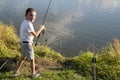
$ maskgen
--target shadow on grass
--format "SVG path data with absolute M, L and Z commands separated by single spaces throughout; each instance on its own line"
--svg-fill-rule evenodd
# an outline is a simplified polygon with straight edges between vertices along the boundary
M 53 70 L 60 71 L 58 70 L 62 71 L 67 70 L 71 70 L 73 66 L 73 64 L 72 60 L 65 60 L 65 61 L 60 63 L 61 66 L 57 67 L 48 68 L 49 70 Z
M 12 58 L 6 57 L 2 57 L 4 58 L 0 58 L 0 72 L 2 73 L 12 71 L 15 67 L 16 63 L 18 59 L 17 57 Z

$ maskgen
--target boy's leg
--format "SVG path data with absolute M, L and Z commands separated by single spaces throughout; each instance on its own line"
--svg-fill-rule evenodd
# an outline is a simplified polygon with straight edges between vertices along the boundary
M 40 74 L 36 73 L 35 70 L 35 62 L 33 58 L 30 62 L 30 64 L 32 72 L 32 77 L 35 78 L 39 77 Z
M 15 70 L 15 73 L 18 73 L 21 66 L 26 58 L 27 57 L 21 56 L 21 58 L 19 60 Z
M 30 59 L 30 65 L 32 73 L 32 75 L 35 75 L 35 62 L 33 58 L 31 61 Z

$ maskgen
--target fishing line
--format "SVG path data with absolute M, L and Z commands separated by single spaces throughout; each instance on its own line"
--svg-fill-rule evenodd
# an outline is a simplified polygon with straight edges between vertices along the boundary
M 45 15 L 43 19 L 42 25 L 44 25 L 48 12 L 50 7 L 51 3 L 52 0 L 50 0 L 48 6 L 47 10 L 46 11 Z M 35 46 L 36 46 L 41 34 L 39 34 L 36 41 Z M 45 32 L 45 30 L 43 30 L 42 33 L 43 35 Z M 45 41 L 47 41 L 46 39 Z

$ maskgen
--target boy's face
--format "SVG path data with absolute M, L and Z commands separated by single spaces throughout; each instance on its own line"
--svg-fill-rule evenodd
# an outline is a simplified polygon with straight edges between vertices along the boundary
M 34 22 L 36 19 L 36 12 L 30 12 L 26 15 L 26 19 L 31 22 Z

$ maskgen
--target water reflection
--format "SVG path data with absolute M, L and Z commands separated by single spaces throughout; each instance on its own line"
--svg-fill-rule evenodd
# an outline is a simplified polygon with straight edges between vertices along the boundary
M 105 9 L 107 11 L 114 11 L 118 6 L 119 8 L 119 1 L 117 0 L 118 1 L 114 0 L 102 0 L 102 3 L 100 8 Z

